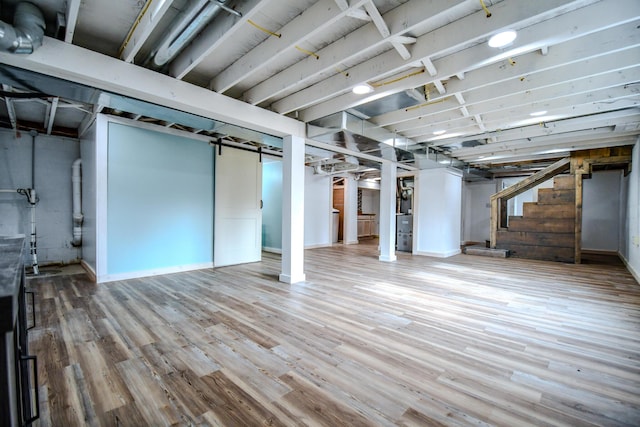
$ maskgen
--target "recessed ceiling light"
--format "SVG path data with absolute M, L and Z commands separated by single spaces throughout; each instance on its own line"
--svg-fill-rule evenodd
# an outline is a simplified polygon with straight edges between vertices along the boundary
M 354 86 L 352 90 L 354 94 L 367 94 L 372 92 L 374 88 L 370 85 L 365 83 L 366 84 L 361 84 Z
M 544 115 L 548 112 L 545 110 L 541 110 L 543 111 L 538 111 L 530 113 L 530 116 L 535 117 Z
M 433 135 L 442 135 L 447 132 L 446 131 L 446 130 L 438 130 L 433 132 Z
M 503 47 L 511 43 L 516 39 L 517 35 L 516 31 L 512 30 L 507 30 L 494 35 L 489 39 L 488 43 L 490 47 L 498 48 Z

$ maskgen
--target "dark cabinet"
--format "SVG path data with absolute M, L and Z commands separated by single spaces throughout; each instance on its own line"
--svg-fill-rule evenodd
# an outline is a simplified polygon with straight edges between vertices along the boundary
M 0 334 L 1 338 L 0 343 L 0 427 L 9 426 L 29 426 L 39 415 L 38 405 L 37 362 L 36 357 L 29 354 L 28 347 L 28 329 L 33 326 L 33 321 L 29 322 L 27 301 L 31 300 L 31 311 L 33 315 L 33 294 L 26 292 L 26 285 L 23 260 L 24 254 L 24 237 L 0 237 Z

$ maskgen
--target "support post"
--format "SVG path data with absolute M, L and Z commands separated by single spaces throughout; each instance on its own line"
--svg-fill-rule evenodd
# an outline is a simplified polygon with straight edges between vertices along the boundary
M 382 162 L 380 190 L 380 237 L 379 241 L 380 247 L 380 251 L 379 260 L 391 262 L 396 260 L 395 248 L 396 218 L 396 192 L 397 170 L 395 164 L 388 162 Z
M 304 168 L 305 152 L 305 142 L 303 138 L 292 136 L 286 136 L 283 140 L 283 164 L 282 219 L 282 262 L 279 280 L 290 284 L 305 281 L 304 266 L 304 194 L 305 172 Z

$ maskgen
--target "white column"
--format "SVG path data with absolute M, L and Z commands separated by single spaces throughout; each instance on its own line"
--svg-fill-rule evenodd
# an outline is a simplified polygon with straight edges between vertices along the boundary
M 283 154 L 282 225 L 282 270 L 278 280 L 290 284 L 305 281 L 305 275 L 303 270 L 304 258 L 304 196 L 305 174 L 304 166 L 305 154 L 305 142 L 303 138 L 292 136 L 288 136 L 283 139 Z
M 357 221 L 358 213 L 358 189 L 357 182 L 352 174 L 350 174 L 345 177 L 344 199 L 344 223 L 343 244 L 358 244 L 358 239 Z
M 395 247 L 396 222 L 396 202 L 397 170 L 395 164 L 388 162 L 382 162 L 380 190 L 380 237 L 379 241 L 380 247 L 380 252 L 379 261 L 396 261 Z

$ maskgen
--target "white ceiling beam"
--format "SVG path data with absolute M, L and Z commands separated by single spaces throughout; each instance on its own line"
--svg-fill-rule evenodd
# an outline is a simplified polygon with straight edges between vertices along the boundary
M 54 125 L 56 115 L 59 101 L 59 97 L 54 97 L 51 101 L 50 107 L 46 120 L 46 131 L 47 135 L 51 135 L 52 130 Z
M 81 3 L 81 0 L 66 0 L 66 26 L 65 37 L 64 41 L 68 43 L 72 43 L 77 23 L 78 16 Z
M 367 13 L 371 18 L 374 24 L 384 39 L 390 37 L 391 33 L 384 19 L 373 2 L 369 0 L 364 3 L 364 7 Z
M 96 104 L 93 108 L 92 113 L 86 115 L 79 125 L 78 130 L 78 138 L 82 138 L 91 127 L 96 119 L 97 114 L 101 113 L 105 107 L 100 104 Z
M 554 139 L 537 141 L 533 143 L 529 141 L 525 141 L 519 144 L 514 144 L 504 148 L 498 147 L 488 155 L 466 155 L 459 158 L 456 153 L 452 153 L 453 157 L 462 161 L 476 164 L 487 163 L 494 163 L 498 161 L 512 161 L 515 156 L 519 156 L 537 154 L 551 154 L 564 151 L 573 151 L 606 146 L 618 146 L 634 144 L 638 135 L 632 132 L 621 134 L 609 131 L 605 131 L 600 134 L 592 138 L 585 134 L 569 135 L 561 139 Z
M 571 79 L 565 82 L 540 87 L 524 85 L 511 91 L 505 88 L 503 92 L 496 87 L 496 95 L 482 96 L 491 92 L 491 87 L 482 88 L 476 91 L 470 91 L 467 95 L 467 107 L 475 114 L 485 114 L 495 111 L 499 111 L 512 117 L 517 108 L 524 107 L 528 110 L 526 114 L 551 108 L 551 106 L 562 107 L 571 107 L 570 102 L 575 102 L 580 99 L 585 99 L 582 103 L 587 102 L 589 98 L 595 101 L 631 96 L 635 93 L 631 87 L 622 87 L 640 78 L 640 66 L 621 70 L 612 70 L 611 72 L 593 76 L 586 76 L 580 79 Z M 410 132 L 436 120 L 431 114 L 440 115 L 447 112 L 442 108 L 429 114 L 423 114 L 419 118 L 392 124 L 392 128 L 398 132 Z
M 305 87 L 319 75 L 326 73 L 335 73 L 335 69 L 340 66 L 343 62 L 347 63 L 365 52 L 378 49 L 388 41 L 380 38 L 380 34 L 373 23 L 365 25 L 317 52 L 321 59 L 308 58 L 297 63 L 248 90 L 243 95 L 244 100 L 252 104 L 259 104 L 284 92 L 300 87 Z M 384 15 L 385 20 L 392 32 L 392 36 L 406 35 L 426 22 L 432 20 L 439 14 L 446 12 L 451 6 L 450 0 L 433 0 L 428 8 L 424 7 L 424 0 L 412 0 L 399 6 Z
M 147 0 L 139 15 L 135 21 L 120 49 L 120 58 L 126 62 L 133 62 L 136 55 L 147 40 L 153 31 L 173 4 L 173 0 L 167 0 L 159 2 L 152 0 Z
M 450 79 L 447 84 L 449 92 L 475 93 L 474 98 L 488 100 L 509 95 L 512 91 L 534 90 L 557 83 L 559 74 L 566 81 L 576 80 L 611 70 L 611 64 L 616 64 L 627 56 L 623 51 L 640 45 L 640 35 L 635 29 L 635 22 L 590 34 L 582 38 L 571 40 L 556 46 L 548 56 L 542 57 L 534 52 L 518 57 L 518 67 L 505 67 L 500 63 L 487 66 L 470 72 L 465 80 Z M 371 121 L 381 126 L 387 126 L 425 116 L 436 109 L 428 106 L 407 111 L 401 110 L 387 113 L 371 119 Z M 406 90 L 406 85 L 412 87 L 430 83 L 423 74 L 410 78 L 411 82 L 402 81 L 392 85 L 391 90 Z M 442 59 L 443 67 L 450 67 L 447 61 L 455 61 L 455 57 Z M 470 48 L 463 52 L 471 55 Z M 610 46 L 615 46 L 614 50 L 610 51 Z
M 430 58 L 426 57 L 421 60 L 421 61 L 425 68 L 428 72 L 431 77 L 433 77 L 437 75 L 437 70 Z
M 419 37 L 412 49 L 413 58 L 422 58 L 449 54 L 468 46 L 471 42 L 485 40 L 496 31 L 536 17 L 540 19 L 548 16 L 572 2 L 565 0 L 549 0 L 545 2 L 530 2 L 522 3 L 504 2 L 495 6 L 498 10 L 491 19 L 487 19 L 482 11 L 473 14 Z M 374 58 L 362 62 L 348 70 L 349 78 L 339 75 L 335 75 L 273 103 L 271 108 L 282 114 L 306 108 L 320 101 L 324 101 L 349 90 L 355 82 L 374 81 L 382 76 L 405 71 L 410 64 L 392 52 L 386 52 Z M 494 49 L 492 55 L 499 56 Z M 319 99 L 318 94 L 323 94 Z
M 439 80 L 437 79 L 433 81 L 434 88 L 435 87 L 440 95 L 444 95 L 446 93 L 446 89 L 442 82 Z
M 435 137 L 431 133 L 419 142 L 426 143 L 430 146 L 454 146 L 468 140 L 489 140 L 496 143 L 507 143 L 511 141 L 556 134 L 560 134 L 602 127 L 612 127 L 620 123 L 627 123 L 638 114 L 638 109 L 629 108 L 616 111 L 600 110 L 592 105 L 580 105 L 575 107 L 582 116 L 562 119 L 540 123 L 531 121 L 525 124 L 509 128 L 509 123 L 504 122 L 504 127 L 487 132 L 470 131 L 468 121 L 464 127 L 464 122 L 459 120 L 460 126 L 453 125 L 453 129 L 450 129 L 453 135 L 459 132 L 466 135 L 449 138 L 445 135 L 439 138 Z M 487 121 L 484 117 L 483 121 L 487 127 Z
M 392 52 L 382 54 L 373 60 L 363 62 L 348 70 L 350 78 L 346 79 L 334 76 L 274 103 L 274 109 L 282 113 L 299 109 L 301 118 L 305 121 L 311 121 L 336 111 L 344 110 L 364 103 L 362 98 L 348 92 L 350 81 L 373 81 L 382 72 L 399 72 L 405 69 L 406 64 Z M 633 0 L 620 0 L 613 9 L 610 1 L 605 0 L 553 19 L 546 20 L 523 29 L 519 32 L 517 49 L 523 47 L 527 49 L 519 54 L 537 50 L 541 44 L 559 43 L 579 37 L 620 23 L 634 21 L 640 14 L 640 2 Z M 494 7 L 509 7 L 489 20 L 479 21 L 476 13 L 418 38 L 412 52 L 414 57 L 433 57 L 434 52 L 449 52 L 452 44 L 464 45 L 471 39 L 481 40 L 484 36 L 508 25 L 534 16 L 536 11 L 530 2 L 525 4 L 532 9 L 524 8 L 520 3 L 502 2 Z M 506 59 L 511 55 L 512 51 L 498 51 L 490 47 L 485 43 L 480 43 L 463 51 L 445 56 L 434 62 L 440 77 L 458 75 L 461 71 L 466 72 Z M 548 16 L 547 3 L 535 2 L 541 17 Z M 311 106 L 305 106 L 318 100 L 317 93 L 323 94 L 318 104 Z M 426 80 L 424 75 L 412 79 L 413 83 Z M 547 39 L 541 40 L 539 34 L 555 34 Z M 496 24 L 489 28 L 485 27 L 485 21 L 492 21 Z M 507 16 L 501 21 L 494 21 L 499 16 Z M 410 84 L 410 78 L 406 81 L 403 85 Z M 385 91 L 389 92 L 390 88 L 385 87 Z M 558 34 L 558 28 L 563 29 Z M 592 16 L 598 16 L 597 20 Z
M 282 37 L 269 37 L 253 49 L 245 54 L 230 66 L 213 78 L 209 83 L 209 87 L 219 93 L 223 93 L 243 80 L 248 78 L 272 64 L 282 53 L 291 50 L 313 37 L 326 31 L 331 26 L 346 16 L 349 9 L 343 11 L 336 5 L 334 0 L 320 0 L 287 24 L 277 31 Z M 370 0 L 357 0 L 350 8 L 358 8 Z
M 357 19 L 368 22 L 371 21 L 371 18 L 364 9 L 357 8 L 359 9 L 351 9 L 346 15 L 352 18 Z
M 17 119 L 14 105 L 12 100 L 9 96 L 5 96 L 4 99 L 8 114 L 11 126 L 14 131 L 17 130 Z M 8 92 L 12 92 L 12 87 L 6 84 L 2 84 L 3 91 Z
M 349 8 L 349 4 L 348 4 L 347 0 L 334 0 L 335 2 L 341 10 L 345 11 L 346 10 Z
M 214 25 L 209 25 L 171 62 L 169 70 L 170 75 L 178 79 L 182 79 L 202 62 L 206 58 L 215 54 L 215 50 L 222 49 L 229 43 L 233 44 L 236 34 L 246 31 L 248 21 L 252 19 L 261 11 L 269 8 L 270 4 L 279 0 L 247 0 L 240 3 L 236 10 L 243 15 L 239 18 L 232 14 L 219 14 L 213 21 Z
M 0 52 L 0 62 L 13 66 L 87 85 L 105 91 L 123 95 L 223 122 L 276 136 L 292 135 L 297 136 L 305 136 L 305 123 L 256 107 L 250 106 L 243 102 L 138 66 L 47 37 L 46 36 L 43 45 L 29 55 L 18 55 Z
M 599 134 L 612 132 L 616 125 L 637 122 L 640 118 L 639 110 L 625 110 L 627 111 L 606 113 L 590 117 L 556 121 L 547 123 L 545 127 L 533 124 L 519 128 L 503 131 L 510 136 L 503 139 L 497 139 L 495 143 L 488 144 L 467 148 L 455 149 L 456 156 L 462 158 L 468 153 L 472 155 L 483 154 L 489 154 L 502 147 L 514 147 L 518 144 L 527 145 L 532 145 L 538 141 L 559 141 L 565 138 L 588 137 L 593 137 Z M 458 139 L 444 144 L 444 140 L 432 146 L 445 145 L 454 146 L 462 141 Z M 464 139 L 485 139 L 471 136 Z
M 528 116 L 529 120 L 513 121 L 506 119 L 506 112 L 492 114 L 483 116 L 483 122 L 488 131 L 479 133 L 467 134 L 463 137 L 447 137 L 447 133 L 442 138 L 434 138 L 433 133 L 434 129 L 446 129 L 448 133 L 454 135 L 459 131 L 464 129 L 469 125 L 468 121 L 460 118 L 432 125 L 428 128 L 423 128 L 418 136 L 412 137 L 415 142 L 436 146 L 457 144 L 469 139 L 490 139 L 496 142 L 504 142 L 514 139 L 571 131 L 576 131 L 586 127 L 611 126 L 620 119 L 635 114 L 640 102 L 630 98 L 617 100 L 615 105 L 621 109 L 613 109 L 608 105 L 596 103 L 575 104 L 572 108 L 573 116 L 569 116 L 561 110 L 551 110 L 549 115 L 540 119 Z
M 551 109 L 547 116 L 540 118 L 532 117 L 525 113 L 518 118 L 509 118 L 508 111 L 498 111 L 491 113 L 487 113 L 482 116 L 487 132 L 482 133 L 474 132 L 475 138 L 493 137 L 496 141 L 506 139 L 495 136 L 510 129 L 531 125 L 539 126 L 557 120 L 568 121 L 577 117 L 582 119 L 584 123 L 588 122 L 584 115 L 599 115 L 614 112 L 618 115 L 626 115 L 625 111 L 631 111 L 639 106 L 638 100 L 629 97 L 627 98 L 615 99 L 613 104 L 599 102 L 589 99 L 585 103 L 556 109 Z M 464 131 L 470 124 L 468 119 L 459 116 L 459 112 L 456 117 L 452 119 L 435 121 L 424 127 L 408 132 L 399 135 L 409 138 L 417 143 L 429 143 L 435 145 L 445 145 L 469 139 L 469 133 L 465 131 L 462 135 L 456 136 L 460 131 Z M 446 134 L 440 137 L 433 137 L 434 130 L 447 130 Z M 445 116 L 451 116 L 450 112 Z
M 636 137 L 632 136 L 623 136 L 576 142 L 571 146 L 566 146 L 559 148 L 552 148 L 532 149 L 528 154 L 523 150 L 519 150 L 518 154 L 501 153 L 493 157 L 476 158 L 471 158 L 465 161 L 472 165 L 487 165 L 511 163 L 552 159 L 568 156 L 570 152 L 575 151 L 596 148 L 615 147 L 634 144 Z

